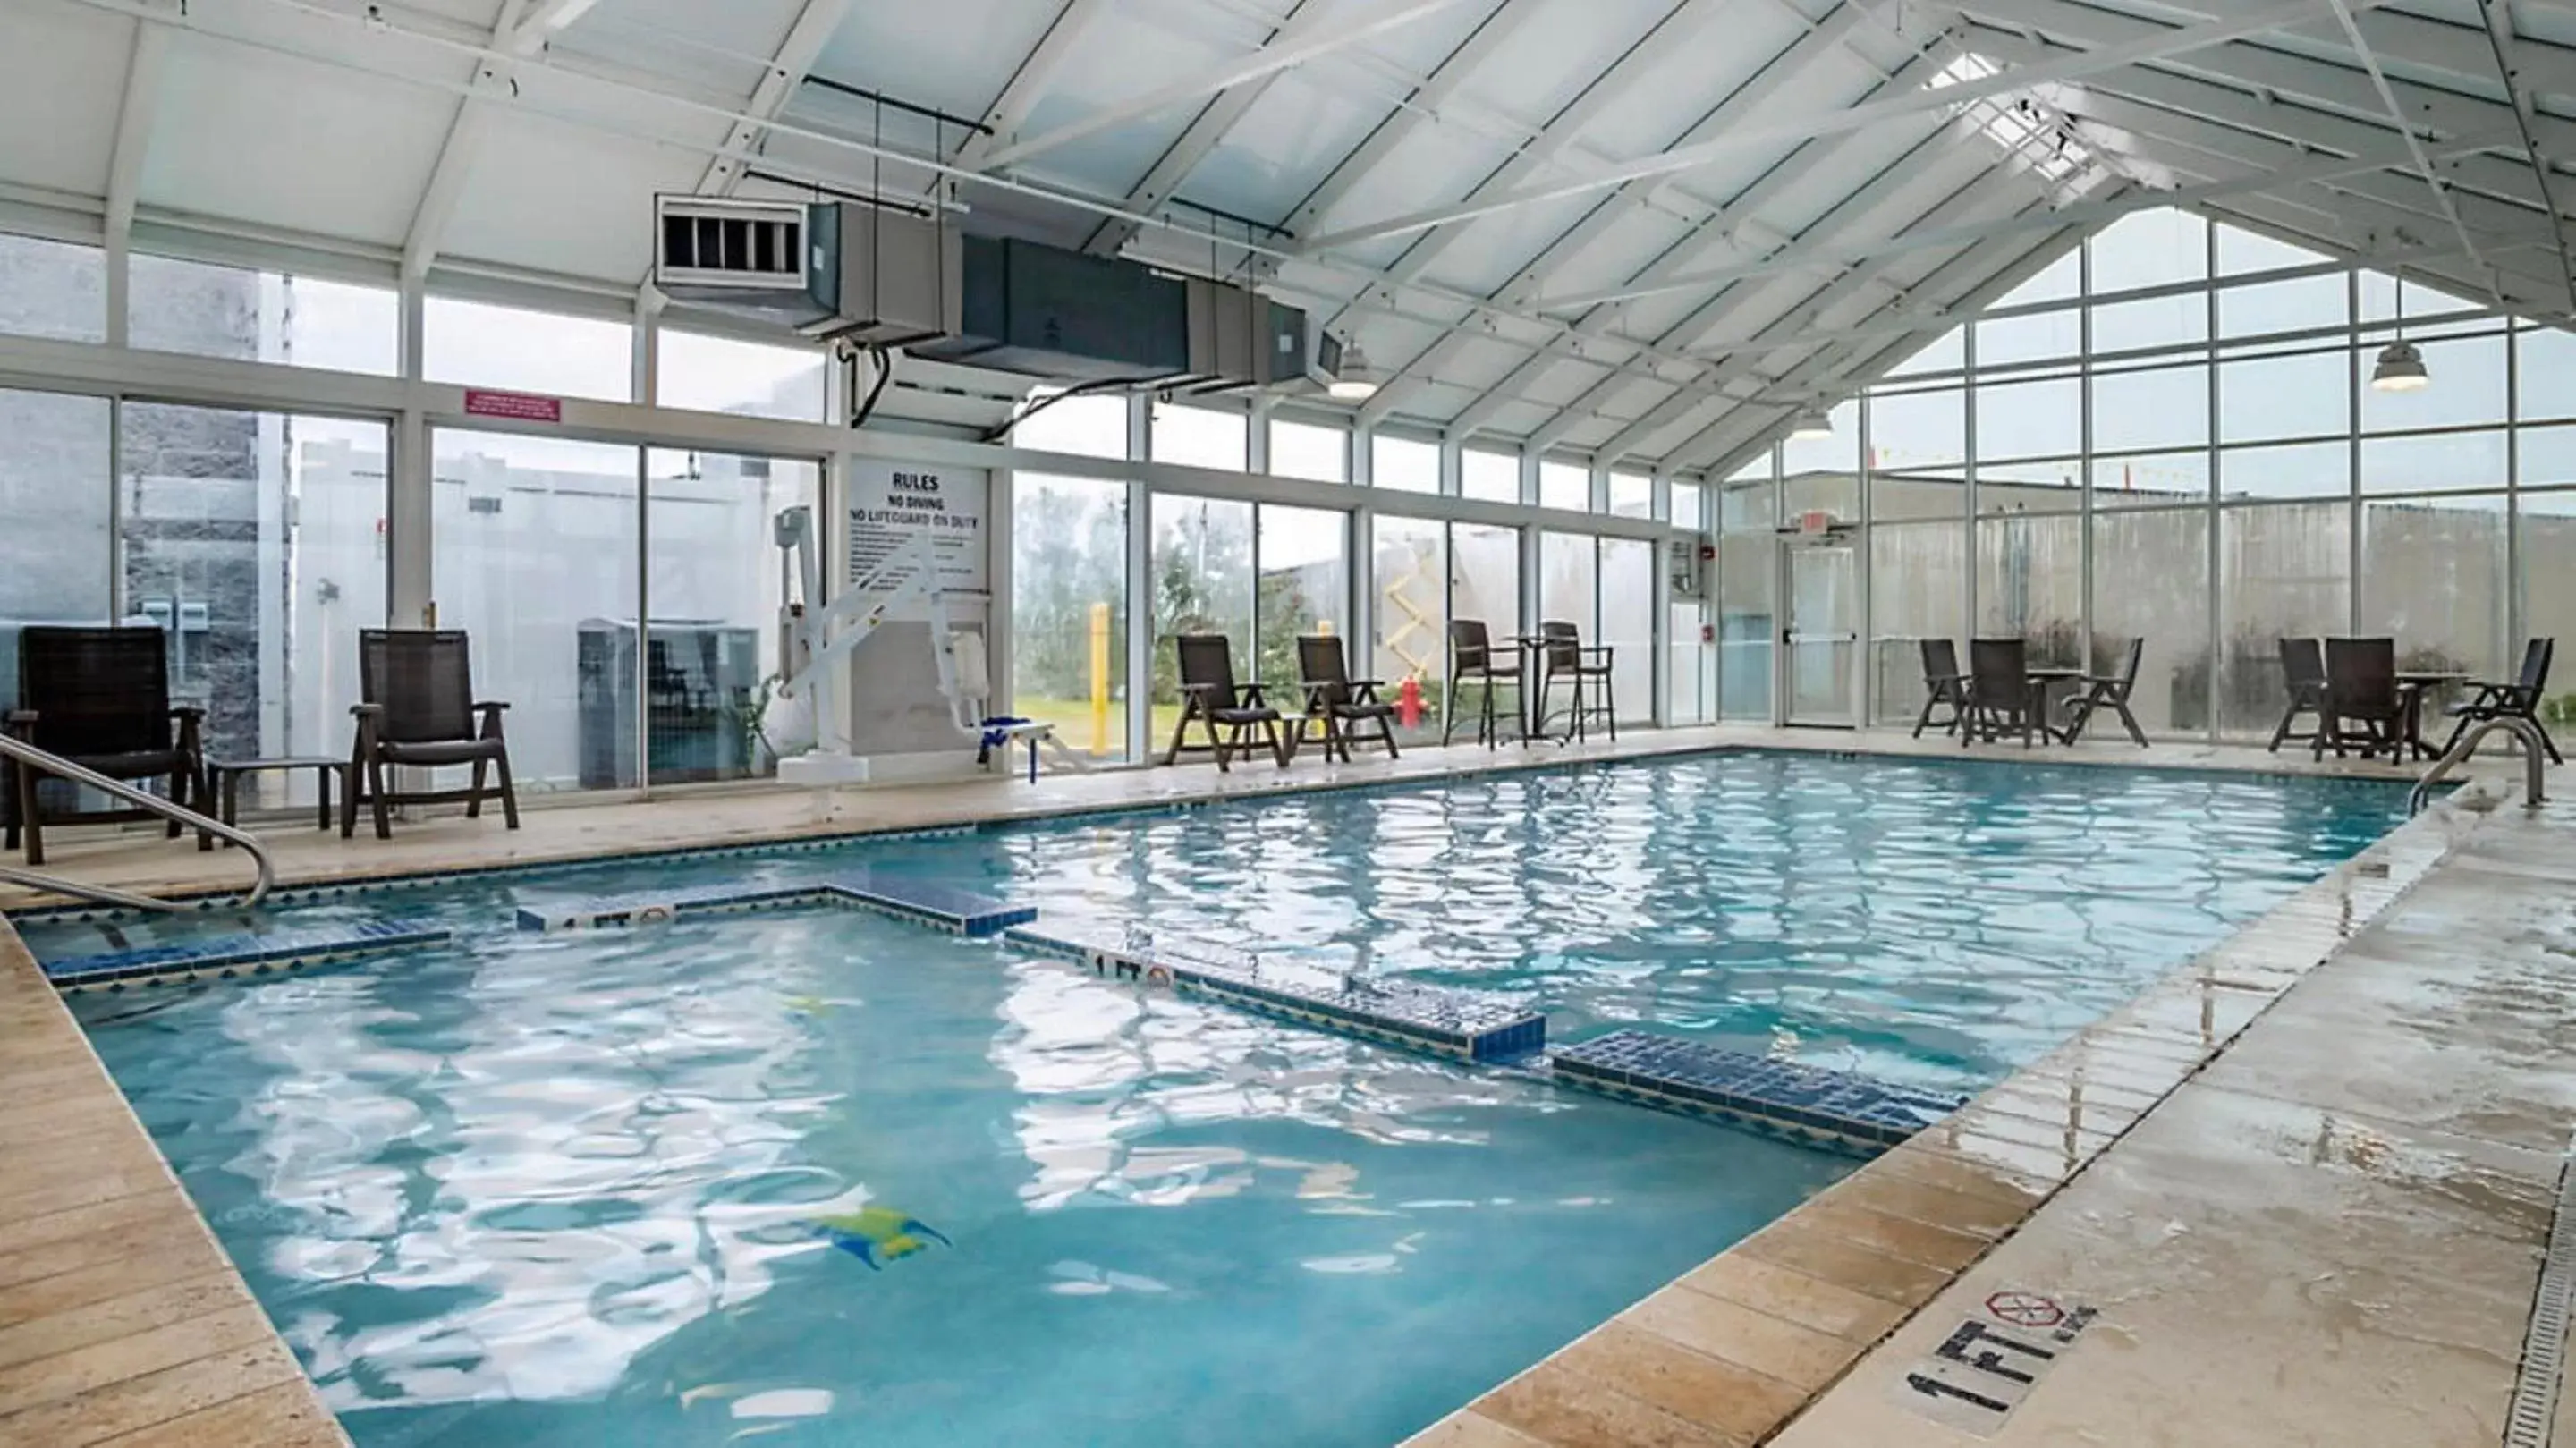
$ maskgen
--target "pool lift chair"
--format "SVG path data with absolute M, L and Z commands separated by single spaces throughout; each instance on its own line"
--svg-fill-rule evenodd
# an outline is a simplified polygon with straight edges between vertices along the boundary
M 782 782 L 822 788 L 867 782 L 870 761 L 852 754 L 847 708 L 832 704 L 831 675 L 847 668 L 850 656 L 887 623 L 927 617 L 940 690 L 953 723 L 979 741 L 978 763 L 990 764 L 996 750 L 1027 744 L 1032 781 L 1041 747 L 1066 766 L 1080 770 L 1088 767 L 1053 737 L 1053 726 L 1031 720 L 989 716 L 990 672 L 981 634 L 953 629 L 948 610 L 951 598 L 970 596 L 939 587 L 938 549 L 930 533 L 914 532 L 826 606 L 813 606 L 825 593 L 812 509 L 801 505 L 781 511 L 773 521 L 774 540 L 802 590 L 780 609 L 782 673 L 777 698 L 812 711 L 815 748 L 781 758 L 777 776 Z

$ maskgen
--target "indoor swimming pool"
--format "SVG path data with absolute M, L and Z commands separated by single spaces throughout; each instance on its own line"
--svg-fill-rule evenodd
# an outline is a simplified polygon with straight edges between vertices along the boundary
M 1628 1025 L 1954 1091 L 1990 1084 L 2361 849 L 2404 816 L 2403 790 L 2384 785 L 2063 767 L 1714 754 L 798 850 L 485 876 L 290 905 L 265 928 L 314 931 L 393 920 L 451 938 L 310 974 L 74 996 L 95 1044 L 289 1343 L 360 1444 L 1041 1443 L 1372 1444 L 1397 1440 L 1767 1222 L 1850 1169 L 1849 1159 L 1554 1088 L 1531 1074 L 1413 1056 L 863 912 L 807 909 L 610 930 L 522 931 L 514 915 L 657 888 L 828 880 L 863 864 L 881 877 L 962 886 L 1055 919 L 1134 926 L 1355 976 L 1469 987 L 1542 1009 L 1560 1043 Z M 213 916 L 171 923 L 34 921 L 24 933 L 46 961 L 245 927 Z

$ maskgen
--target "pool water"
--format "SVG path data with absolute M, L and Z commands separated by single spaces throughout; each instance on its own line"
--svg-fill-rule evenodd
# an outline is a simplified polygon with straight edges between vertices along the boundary
M 2404 812 L 2393 787 L 2059 767 L 1716 756 L 1280 800 L 808 852 L 497 876 L 275 913 L 285 926 L 400 915 L 449 924 L 454 945 L 281 981 L 75 997 L 98 1048 L 262 1300 L 360 1444 L 1384 1444 L 1419 1427 L 1831 1183 L 1849 1163 L 1714 1126 L 1558 1092 L 1527 1076 L 1413 1058 L 852 911 L 697 919 L 638 932 L 519 934 L 513 907 L 642 888 L 828 875 L 853 865 L 980 887 L 1061 919 L 1095 918 L 1352 969 L 1491 990 L 1544 1007 L 1560 1041 L 1631 1023 L 1959 1090 L 1996 1080 L 2384 833 Z M 28 925 L 46 959 L 241 922 Z M 866 1213 L 851 1246 L 839 1249 L 817 1220 Z

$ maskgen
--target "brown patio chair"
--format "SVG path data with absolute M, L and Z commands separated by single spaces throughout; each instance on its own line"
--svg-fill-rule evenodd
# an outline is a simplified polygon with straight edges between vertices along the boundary
M 2322 646 L 2317 638 L 2278 638 L 2279 659 L 2288 702 L 2266 751 L 2275 753 L 2284 742 L 2296 736 L 2313 744 L 2325 731 L 2326 675 Z M 2317 730 L 2305 735 L 2296 734 L 2296 721 L 2302 713 L 2317 715 Z
M 1975 741 L 1995 742 L 2008 733 L 2018 733 L 2027 749 L 2044 729 L 2041 685 L 2028 675 L 2026 642 L 2020 638 L 1972 640 L 1967 718 L 1960 735 L 1963 748 Z
M 352 707 L 357 732 L 342 810 L 342 837 L 353 835 L 361 796 L 370 804 L 377 838 L 389 838 L 391 806 L 464 802 L 468 818 L 478 817 L 483 800 L 498 797 L 509 829 L 520 827 L 502 722 L 508 703 L 474 699 L 467 633 L 453 630 L 363 630 L 359 642 L 360 703 Z M 429 769 L 471 765 L 471 786 L 461 790 L 390 791 L 384 774 L 388 766 Z
M 1350 680 L 1341 637 L 1315 634 L 1298 638 L 1298 653 L 1307 716 L 1323 728 L 1327 757 L 1350 762 L 1352 739 L 1383 744 L 1391 760 L 1401 756 L 1393 729 L 1396 707 L 1380 699 L 1381 680 Z
M 1946 733 L 1958 730 L 1962 725 L 1966 707 L 1968 681 L 1959 668 L 1955 643 L 1946 639 L 1920 639 L 1919 645 L 1927 697 L 1913 730 L 1913 737 L 1920 738 L 1926 728 L 1939 723 Z M 1933 718 L 1935 708 L 1945 705 L 1952 711 L 1946 721 Z
M 1578 626 L 1564 621 L 1544 621 L 1541 626 L 1541 677 L 1539 691 L 1539 732 L 1546 735 L 1550 693 L 1560 680 L 1571 684 L 1567 739 L 1579 740 L 1588 737 L 1587 720 L 1598 717 L 1607 723 L 1610 741 L 1617 741 L 1613 670 L 1614 651 L 1611 647 L 1583 644 Z
M 2484 682 L 2473 684 L 2471 696 L 2451 706 L 2447 712 L 2457 721 L 2441 752 L 2446 756 L 2475 724 L 2491 720 L 2518 717 L 2539 725 L 2537 710 L 2544 697 L 2554 654 L 2554 638 L 2533 638 L 2527 641 L 2519 675 L 2512 683 Z M 2564 759 L 2543 728 L 2541 739 L 2551 761 L 2563 765 Z
M 2129 707 L 2142 660 L 2144 638 L 2132 638 L 2123 652 L 2120 669 L 2109 675 L 2086 675 L 2082 681 L 2082 691 L 2065 701 L 2066 720 L 2061 737 L 2069 744 L 2076 743 L 2095 711 L 2108 709 L 2117 716 L 2134 742 L 2145 748 L 2150 744 Z
M 1448 624 L 1451 660 L 1448 684 L 1443 699 L 1442 745 L 1450 744 L 1461 686 L 1470 683 L 1480 686 L 1476 741 L 1491 748 L 1500 742 L 1496 693 L 1506 685 L 1515 691 L 1515 719 L 1523 707 L 1518 701 L 1524 678 L 1517 644 L 1508 644 L 1504 653 L 1498 655 L 1485 621 L 1460 619 Z
M 2324 640 L 2325 687 L 2321 729 L 2312 743 L 2312 758 L 2321 760 L 2326 749 L 2332 748 L 2339 759 L 2355 748 L 2365 760 L 2385 751 L 2392 763 L 2402 762 L 2411 734 L 2411 712 L 2416 702 L 2416 691 L 2398 683 L 2395 639 L 2384 638 L 2331 638 Z
M 1176 636 L 1175 643 L 1183 706 L 1164 764 L 1177 763 L 1190 722 L 1200 720 L 1220 770 L 1229 772 L 1232 755 L 1239 752 L 1249 757 L 1256 733 L 1264 737 L 1278 763 L 1284 767 L 1289 760 L 1280 711 L 1268 705 L 1261 683 L 1238 684 L 1234 677 L 1229 639 L 1220 633 Z
M 19 634 L 18 702 L 4 721 L 10 736 L 121 782 L 164 780 L 170 802 L 206 814 L 213 810 L 201 744 L 202 708 L 170 701 L 165 636 L 159 628 L 29 626 Z M 21 760 L 8 774 L 6 845 L 16 849 L 23 831 L 28 864 L 44 862 L 43 825 L 50 822 L 120 822 L 158 818 L 146 810 L 127 808 L 86 811 L 46 803 L 45 794 L 70 785 L 41 786 L 42 772 Z M 179 822 L 164 821 L 168 837 L 181 835 Z

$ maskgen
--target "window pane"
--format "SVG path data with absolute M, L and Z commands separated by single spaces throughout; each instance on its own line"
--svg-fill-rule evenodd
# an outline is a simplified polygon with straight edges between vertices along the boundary
M 658 339 L 657 390 L 661 406 L 803 422 L 827 420 L 829 384 L 827 357 L 817 350 L 753 343 L 664 328 Z
M 1906 376 L 1957 371 L 1964 367 L 1966 328 L 1952 328 L 1925 345 L 1891 370 L 1889 376 Z
M 107 399 L 0 388 L 0 515 L 7 517 L 10 537 L 6 568 L 0 568 L 0 636 L 9 642 L 0 660 L 0 704 L 14 701 L 17 682 L 15 639 L 18 626 L 27 623 L 107 623 L 110 616 L 112 433 L 110 404 Z
M 1021 410 L 1023 419 L 1011 429 L 1011 444 L 1016 447 L 1103 458 L 1125 460 L 1128 456 L 1129 399 L 1113 396 L 1073 396 L 1038 407 L 1050 393 L 1043 389 L 1033 393 Z
M 2228 737 L 2269 739 L 2287 703 L 2277 645 L 2280 638 L 2339 635 L 2349 630 L 2351 511 L 2342 500 L 2222 509 L 2219 564 L 2221 603 L 2220 729 Z
M 2072 299 L 2078 296 L 2082 286 L 2082 248 L 2070 246 L 2064 253 L 2039 272 L 2019 284 L 1993 304 L 1999 308 L 2012 307 Z
M 638 455 L 631 447 L 438 429 L 433 436 L 433 564 L 439 624 L 471 632 L 476 695 L 511 703 L 507 724 L 514 781 L 522 791 L 632 787 L 637 783 L 634 693 L 619 698 L 614 660 L 621 646 L 630 653 L 638 600 Z
M 2523 494 L 2516 499 L 2521 580 L 2521 617 L 2528 636 L 2558 639 L 2558 653 L 2540 715 L 2546 726 L 2561 739 L 2576 739 L 2576 674 L 2569 673 L 2567 659 L 2576 648 L 2576 490 Z M 2518 666 L 2523 639 L 2516 639 L 2509 658 Z
M 1332 483 L 1348 482 L 1348 432 L 1337 428 L 1272 419 L 1269 424 L 1269 470 L 1272 475 Z
M 2479 490 L 2503 487 L 2506 479 L 2506 434 L 2502 430 L 2365 439 L 2361 447 L 2361 490 L 2366 493 Z
M 344 754 L 351 747 L 349 707 L 356 702 L 357 631 L 385 623 L 385 564 L 382 546 L 388 436 L 383 425 L 239 410 L 131 403 L 123 410 L 120 547 L 128 619 L 154 622 L 166 632 L 172 695 L 205 708 L 204 747 L 210 759 Z M 256 786 L 262 803 L 310 802 L 315 784 L 309 775 L 263 777 Z
M 1650 723 L 1653 717 L 1654 638 L 1653 593 L 1658 564 L 1656 545 L 1643 540 L 1601 539 L 1600 642 L 1613 649 L 1611 689 L 1615 720 L 1621 723 Z
M 1113 481 L 1019 473 L 1012 478 L 1013 513 L 1012 628 L 1012 711 L 1054 725 L 1066 747 L 1098 759 L 1124 759 L 1127 754 L 1127 486 Z
M 2370 501 L 2362 506 L 2361 632 L 2395 637 L 2401 669 L 2463 672 L 2481 680 L 2502 677 L 2506 597 L 2506 498 L 2496 494 L 2483 497 Z M 2427 703 L 2435 711 L 2449 698 L 2447 691 Z M 2427 716 L 2428 734 L 2437 716 Z
M 2576 418 L 2576 335 L 2556 327 L 2537 327 L 2520 331 L 2515 339 L 2519 352 L 2515 380 L 2519 391 L 2519 419 Z
M 2280 242 L 2251 231 L 2220 223 L 2213 226 L 2218 273 L 2228 275 L 2292 268 L 2332 260 L 2322 254 Z
M 2091 308 L 2092 351 L 2095 356 L 2138 350 L 2176 347 L 2205 342 L 2208 336 L 2207 299 L 2204 293 L 2189 293 L 2097 305 Z
M 2090 287 L 2096 294 L 2168 284 L 2198 281 L 2207 277 L 2206 223 L 2197 216 L 2175 208 L 2133 212 L 2116 220 L 2086 243 L 2091 258 Z
M 1152 457 L 1157 461 L 1238 472 L 1246 470 L 1248 454 L 1248 421 L 1243 415 L 1157 401 L 1151 415 Z
M 1253 645 L 1255 582 L 1253 567 L 1253 507 L 1251 503 L 1157 494 L 1152 499 L 1151 589 L 1154 624 L 1152 691 L 1153 718 L 1149 738 L 1160 747 L 1177 721 L 1181 701 L 1175 638 L 1184 634 L 1224 634 L 1230 641 L 1237 681 L 1251 681 L 1255 664 Z
M 2118 667 L 2130 638 L 2146 641 L 2130 707 L 2147 733 L 2202 734 L 2209 727 L 2209 510 L 2194 508 L 2098 516 L 2095 523 L 2092 666 L 2105 671 Z M 2107 730 L 2117 730 L 2116 720 L 2098 721 Z
M 1524 627 L 1520 603 L 1521 571 L 1521 531 L 1515 528 L 1458 524 L 1450 527 L 1452 616 L 1459 620 L 1483 620 L 1497 646 L 1519 635 Z
M 129 336 L 134 347 L 193 355 L 258 361 L 389 376 L 398 369 L 399 299 L 393 290 L 136 254 L 130 258 Z
M 1591 477 L 1588 468 L 1544 459 L 1539 466 L 1539 503 L 1544 507 L 1577 511 L 1591 511 Z
M 1740 475 L 1720 487 L 1718 495 L 1718 519 L 1720 531 L 1729 532 L 1759 531 L 1768 535 L 1778 522 L 1777 489 L 1766 469 L 1749 480 Z
M 2120 451 L 2180 448 L 2205 443 L 2209 437 L 2208 370 L 2203 364 L 2182 367 L 2097 374 L 2091 381 L 2095 451 Z
M 1437 735 L 1448 674 L 1447 528 L 1435 521 L 1380 515 L 1375 520 L 1372 571 L 1377 635 L 1373 657 L 1363 672 L 1387 684 L 1386 702 L 1400 704 L 1403 685 L 1410 680 L 1419 692 L 1420 708 L 1409 726 L 1400 716 L 1398 730 L 1409 740 Z
M 2440 291 L 2412 279 L 2400 283 L 2386 273 L 2366 270 L 2357 272 L 2359 319 L 2366 322 L 2394 321 L 2399 315 L 2398 298 L 2402 288 L 2404 316 L 2411 336 L 2418 321 L 2431 320 L 2423 335 L 2436 335 L 2464 330 L 2485 330 L 2501 325 L 2494 320 L 2470 316 L 2482 309 L 2483 303 Z
M 1980 467 L 1977 495 L 1978 512 L 1982 516 L 2080 511 L 2083 499 L 2081 460 L 2072 457 L 1996 464 Z
M 425 299 L 424 364 L 427 380 L 621 402 L 632 401 L 632 328 L 623 322 L 555 314 L 434 296 Z
M 1977 323 L 1977 362 L 1980 369 L 2074 358 L 2082 352 L 2082 308 L 2072 306 L 2029 315 L 1984 320 Z
M 1670 605 L 1668 624 L 1667 721 L 1676 726 L 1704 725 L 1714 719 L 1714 648 L 1701 637 L 1708 615 L 1703 601 L 1676 599 Z
M 1548 532 L 1541 535 L 1540 622 L 1558 621 L 1573 623 L 1587 643 L 1599 640 L 1598 555 L 1593 535 Z
M 1668 489 L 1670 521 L 1677 526 L 1686 529 L 1701 529 L 1705 527 L 1706 513 L 1706 488 L 1699 484 L 1674 481 Z
M 2083 520 L 2080 515 L 2030 515 L 1985 518 L 1978 522 L 1978 637 L 2024 638 L 2032 665 L 2080 667 L 2086 663 L 2086 641 L 2082 633 L 2083 576 L 2082 557 Z
M 809 461 L 652 449 L 647 453 L 647 537 L 651 623 L 645 679 L 649 782 L 655 786 L 764 777 L 774 773 L 782 739 L 772 738 L 770 681 L 780 672 L 776 622 L 785 603 L 772 520 L 790 508 L 819 506 L 819 466 Z M 631 631 L 620 628 L 613 638 L 611 681 L 623 704 L 631 708 L 635 664 Z
M 1378 434 L 1372 441 L 1372 486 L 1393 491 L 1433 494 L 1439 492 L 1439 449 L 1436 444 Z
M 1297 639 L 1312 634 L 1347 637 L 1349 577 L 1348 547 L 1349 515 L 1341 512 L 1263 504 L 1259 507 L 1258 680 L 1276 685 L 1293 685 L 1304 677 L 1298 661 Z M 1346 646 L 1345 667 L 1356 669 L 1362 660 Z M 1277 701 L 1284 712 L 1299 697 L 1291 690 Z
M 1649 519 L 1653 514 L 1653 481 L 1649 475 L 1614 471 L 1607 476 L 1609 511 L 1614 516 Z
M 105 254 L 100 248 L 0 233 L 0 334 L 77 342 L 104 343 L 107 335 Z M 8 687 L 16 686 L 13 672 Z
M 1980 385 L 1976 390 L 1977 447 L 1980 460 L 2071 455 L 2082 449 L 2082 384 L 2080 378 L 2068 377 L 2003 385 Z
M 2368 385 L 2371 366 L 2385 337 L 2367 341 L 2355 361 L 2362 370 L 2362 425 L 2366 432 L 2498 423 L 2505 419 L 2506 395 L 2505 339 L 2499 336 L 2422 341 L 2418 344 L 2431 384 L 2413 392 L 2387 392 Z
M 1876 723 L 1912 725 L 1926 698 L 1920 647 L 1922 639 L 1963 640 L 1967 528 L 1964 520 L 1930 524 L 1889 525 L 1873 529 L 1870 538 L 1872 644 L 1870 658 Z
M 2346 326 L 2349 319 L 2348 276 L 2342 272 L 2227 288 L 2217 292 L 2220 336 L 2228 338 Z
M 2162 506 L 2206 502 L 2210 492 L 2210 455 L 2204 448 L 2187 451 L 2095 458 L 2091 465 L 2093 498 L 2096 509 Z
M 2219 457 L 2221 496 L 2228 499 L 2315 498 L 2341 498 L 2348 495 L 2351 458 L 2349 443 L 2338 441 L 2224 450 Z
M 1745 508 L 1746 515 L 1760 515 L 1759 531 L 1729 531 L 1720 536 L 1718 568 L 1718 681 L 1720 717 L 1725 720 L 1769 723 L 1773 714 L 1773 686 L 1778 582 L 1776 557 L 1779 546 L 1769 517 L 1770 485 L 1728 490 L 1729 500 L 1759 497 L 1759 506 Z
M 2349 428 L 2350 360 L 2343 350 L 2221 363 L 2218 369 L 2220 393 L 2220 440 L 2232 442 L 2343 435 Z
M 1848 479 L 1857 473 L 1859 463 L 1860 407 L 1858 401 L 1847 401 L 1829 410 L 1832 434 L 1816 438 L 1787 438 L 1783 444 L 1783 476 L 1789 478 L 1818 473 L 1836 474 Z
M 1874 394 L 1868 399 L 1871 465 L 1877 472 L 1953 471 L 1967 456 L 1964 391 L 1954 388 L 1926 392 Z

